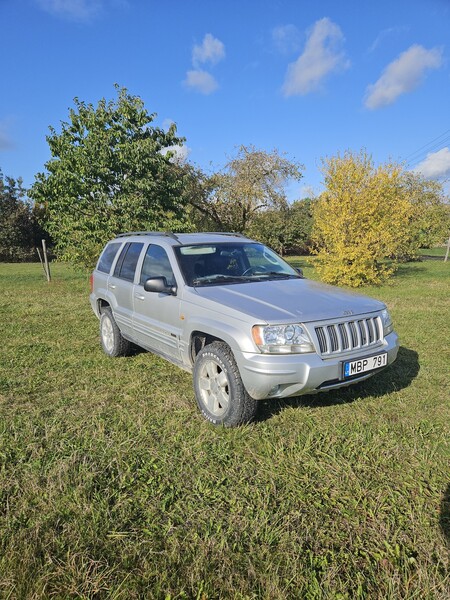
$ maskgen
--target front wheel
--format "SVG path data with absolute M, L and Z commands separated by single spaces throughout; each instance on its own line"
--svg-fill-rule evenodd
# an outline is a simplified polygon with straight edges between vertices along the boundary
M 194 387 L 197 403 L 204 417 L 213 424 L 229 427 L 237 426 L 252 421 L 256 414 L 258 402 L 249 396 L 244 386 L 235 360 L 232 352 L 228 345 L 222 342 L 215 342 L 204 347 L 197 355 L 193 371 Z

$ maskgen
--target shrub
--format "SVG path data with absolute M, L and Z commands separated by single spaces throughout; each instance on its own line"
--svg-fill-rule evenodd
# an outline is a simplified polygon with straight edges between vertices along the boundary
M 314 228 L 313 235 L 317 257 L 317 268 L 323 280 L 330 283 L 356 287 L 367 284 L 378 284 L 385 280 L 395 271 L 398 260 L 411 246 L 411 223 L 414 217 L 414 208 L 404 192 L 401 166 L 389 163 L 375 167 L 372 158 L 364 150 L 357 154 L 350 152 L 323 160 L 323 167 L 326 189 L 314 205 Z

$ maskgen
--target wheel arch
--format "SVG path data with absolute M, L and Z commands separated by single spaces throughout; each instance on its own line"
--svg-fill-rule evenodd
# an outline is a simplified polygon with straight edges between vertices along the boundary
M 190 331 L 187 336 L 189 340 L 187 349 L 188 349 L 189 360 L 192 366 L 198 353 L 204 346 L 216 341 L 225 343 L 228 346 L 235 357 L 242 352 L 254 352 L 255 350 L 251 340 L 251 335 L 246 334 L 242 322 L 233 323 L 219 322 L 214 319 L 197 317 L 195 321 L 191 321 L 190 326 Z
M 189 346 L 189 356 L 192 366 L 195 362 L 196 357 L 201 350 L 206 346 L 215 342 L 221 342 L 229 345 L 224 339 L 201 330 L 195 330 L 191 332 Z
M 108 307 L 111 308 L 111 307 L 110 303 L 106 300 L 102 298 L 98 298 L 97 301 L 97 309 L 98 315 L 102 315 L 101 314 L 103 311 L 103 309 Z

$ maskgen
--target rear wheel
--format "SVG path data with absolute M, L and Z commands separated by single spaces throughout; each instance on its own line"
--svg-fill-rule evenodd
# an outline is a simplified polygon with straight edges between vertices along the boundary
M 105 306 L 102 310 L 100 318 L 100 337 L 102 348 L 107 355 L 111 357 L 125 356 L 130 353 L 131 346 L 130 342 L 123 337 L 115 321 L 110 308 Z
M 206 419 L 216 425 L 222 425 L 229 427 L 240 425 L 252 421 L 256 414 L 258 402 L 249 396 L 244 386 L 232 352 L 228 345 L 222 342 L 215 342 L 204 347 L 198 354 L 196 358 L 193 375 L 194 381 L 194 388 L 198 406 Z

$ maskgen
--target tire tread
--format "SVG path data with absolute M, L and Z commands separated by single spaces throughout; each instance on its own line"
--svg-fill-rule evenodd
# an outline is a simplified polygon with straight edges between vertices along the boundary
M 104 307 L 101 312 L 100 325 L 100 339 L 101 337 L 101 319 L 103 314 L 106 314 L 111 321 L 114 333 L 114 347 L 111 353 L 107 352 L 104 347 L 101 338 L 101 344 L 103 349 L 107 355 L 111 357 L 115 357 L 128 356 L 131 352 L 131 343 L 123 337 L 117 324 L 113 316 L 112 311 L 110 307 Z
M 197 355 L 194 370 L 194 388 L 198 406 L 203 415 L 207 420 L 216 425 L 222 425 L 226 427 L 232 427 L 250 423 L 255 417 L 258 405 L 258 401 L 250 397 L 243 384 L 237 364 L 231 349 L 225 342 L 215 341 L 203 348 Z M 197 389 L 196 380 L 196 375 L 203 357 L 208 356 L 206 355 L 211 354 L 224 364 L 229 374 L 233 378 L 229 383 L 235 389 L 235 393 L 230 396 L 230 408 L 224 416 L 220 418 L 215 418 L 206 411 Z

